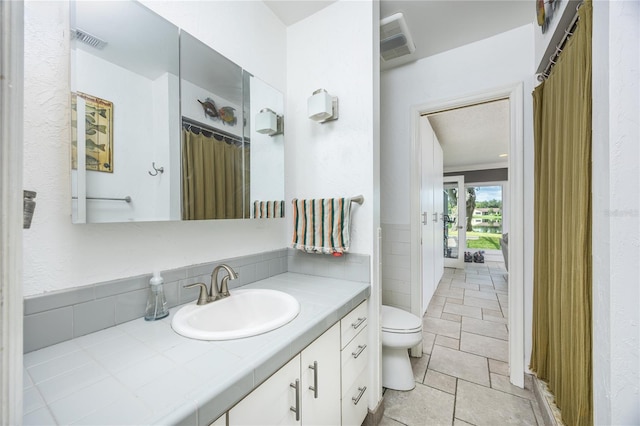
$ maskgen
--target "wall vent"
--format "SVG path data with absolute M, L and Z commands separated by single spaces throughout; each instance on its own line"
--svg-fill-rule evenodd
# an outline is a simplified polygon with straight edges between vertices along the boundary
M 380 21 L 380 51 L 382 59 L 386 61 L 413 53 L 416 49 L 409 31 L 408 27 L 404 18 L 403 13 L 399 12 L 385 18 Z
M 101 50 L 108 44 L 99 38 L 79 29 L 71 29 L 71 40 L 77 40 L 83 43 L 95 48 Z

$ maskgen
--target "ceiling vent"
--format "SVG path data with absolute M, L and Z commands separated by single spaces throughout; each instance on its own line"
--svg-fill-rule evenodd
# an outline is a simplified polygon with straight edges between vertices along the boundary
M 71 39 L 74 40 L 74 39 L 97 49 L 102 50 L 108 43 L 82 30 L 78 29 L 71 29 Z
M 415 45 L 409 32 L 408 27 L 404 18 L 403 13 L 399 12 L 392 15 L 381 20 L 380 37 L 380 50 L 383 60 L 387 61 L 415 52 Z

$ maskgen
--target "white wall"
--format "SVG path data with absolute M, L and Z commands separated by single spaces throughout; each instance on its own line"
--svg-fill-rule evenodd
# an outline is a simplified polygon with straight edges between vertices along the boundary
M 379 225 L 379 46 L 379 3 L 374 1 L 349 1 L 341 0 L 334 3 L 310 17 L 289 27 L 287 33 L 287 86 L 285 124 L 285 154 L 287 215 L 291 214 L 290 199 L 295 198 L 316 198 L 364 195 L 364 205 L 354 205 L 352 212 L 352 236 L 350 252 L 371 255 L 371 295 L 369 299 L 369 346 L 374 349 L 370 355 L 370 376 L 369 409 L 375 409 L 381 399 L 380 334 L 379 313 L 380 309 L 379 258 L 377 232 Z M 339 99 L 340 119 L 321 125 L 307 118 L 307 100 L 314 90 L 323 88 Z M 287 226 L 288 236 L 292 231 L 292 223 Z
M 449 101 L 524 82 L 524 96 L 525 223 L 530 224 L 525 231 L 526 240 L 525 247 L 525 361 L 527 366 L 531 347 L 532 292 L 532 270 L 533 250 L 531 243 L 533 216 L 533 153 L 532 100 L 534 61 L 533 23 L 459 48 L 426 58 L 404 66 L 384 72 L 381 77 L 381 222 L 386 229 L 389 225 L 409 225 L 410 187 L 411 135 L 410 112 L 411 106 L 441 101 Z M 402 292 L 407 290 L 394 288 L 392 282 L 382 282 L 383 292 Z
M 594 1 L 593 40 L 593 224 L 593 374 L 594 424 L 640 424 L 640 309 L 640 291 L 638 286 L 640 273 L 640 174 L 638 167 L 640 160 L 640 122 L 640 43 L 640 3 L 623 1 Z
M 285 158 L 287 181 L 286 198 L 320 198 L 364 195 L 365 203 L 362 207 L 354 204 L 352 211 L 351 253 L 372 254 L 374 239 L 372 233 L 373 211 L 371 207 L 373 199 L 373 120 L 372 116 L 373 92 L 371 2 L 339 1 L 310 17 L 289 27 L 287 34 L 287 100 Z M 307 99 L 320 87 L 339 98 L 339 119 L 322 125 L 307 118 Z M 287 204 L 287 214 L 291 214 L 291 204 Z M 293 225 L 289 223 L 288 228 L 291 234 Z
M 25 5 L 24 188 L 37 191 L 37 205 L 31 229 L 24 231 L 24 295 L 29 296 L 51 291 L 147 273 L 155 269 L 167 269 L 281 248 L 287 245 L 285 218 L 262 221 L 225 220 L 221 221 L 71 225 L 70 163 L 69 38 L 69 7 L 66 1 L 47 2 L 27 1 Z M 217 1 L 213 2 L 145 2 L 148 6 L 284 93 L 286 78 L 286 28 L 262 2 Z

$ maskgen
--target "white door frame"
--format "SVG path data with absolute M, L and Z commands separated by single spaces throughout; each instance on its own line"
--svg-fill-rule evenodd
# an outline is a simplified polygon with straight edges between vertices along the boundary
M 420 315 L 422 296 L 420 270 L 420 229 L 421 225 L 420 204 L 420 163 L 419 122 L 421 115 L 502 99 L 508 98 L 510 107 L 510 135 L 508 179 L 509 183 L 508 195 L 510 202 L 509 270 L 509 351 L 510 383 L 524 388 L 524 203 L 524 173 L 523 82 L 498 88 L 493 90 L 450 99 L 438 100 L 423 104 L 412 106 L 410 114 L 411 153 L 410 172 L 410 211 L 411 249 L 410 253 L 411 265 L 411 312 Z
M 2 56 L 0 60 L 0 74 L 4 77 L 0 82 L 0 249 L 2 255 L 0 262 L 0 364 L 1 368 L 0 379 L 0 424 L 22 424 L 23 413 L 23 311 L 22 272 L 23 194 L 22 190 L 23 134 L 23 38 L 24 6 L 22 2 L 2 1 L 0 5 L 0 39 Z
M 445 267 L 453 267 L 459 269 L 464 269 L 465 265 L 464 256 L 464 251 L 466 248 L 466 197 L 464 177 L 463 175 L 456 176 L 444 176 L 444 184 L 456 182 L 458 189 L 458 221 L 457 219 L 458 227 L 458 259 L 448 258 L 444 258 Z

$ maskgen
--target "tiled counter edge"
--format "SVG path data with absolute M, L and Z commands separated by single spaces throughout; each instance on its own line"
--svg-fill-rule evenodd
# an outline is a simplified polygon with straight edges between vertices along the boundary
M 140 319 L 25 355 L 25 393 L 32 391 L 40 398 L 38 411 L 52 422 L 63 423 L 106 421 L 112 424 L 181 424 L 204 425 L 216 419 L 370 295 L 370 284 L 291 273 L 286 273 L 251 284 L 246 287 L 271 288 L 287 292 L 299 300 L 302 307 L 298 317 L 288 324 L 269 333 L 250 338 L 223 342 L 203 342 L 184 338 L 171 331 L 170 318 L 150 323 Z M 152 358 L 141 357 L 136 364 L 125 357 L 139 355 L 135 345 L 152 350 Z M 78 374 L 77 362 L 85 362 L 90 373 Z M 163 369 L 154 367 L 160 359 L 172 367 Z M 148 370 L 145 383 L 138 377 L 144 369 Z M 59 367 L 69 369 L 73 374 L 60 374 Z M 38 416 L 28 415 L 25 420 L 43 420 Z M 101 377 L 86 377 L 100 370 Z M 41 380 L 45 374 L 53 375 L 51 380 Z M 30 399 L 25 396 L 27 411 Z M 114 401 L 104 401 L 105 396 Z
M 143 317 L 148 293 L 150 274 L 121 279 L 27 297 L 24 300 L 24 354 L 36 350 Z M 184 285 L 199 282 L 209 283 L 212 269 L 220 263 L 227 263 L 239 273 L 239 279 L 229 282 L 231 289 L 289 271 L 305 274 L 361 282 L 370 282 L 369 256 L 351 253 L 339 258 L 307 254 L 289 248 L 216 261 L 169 270 L 161 271 L 164 281 L 164 289 L 170 309 L 198 298 L 198 288 L 184 289 Z

